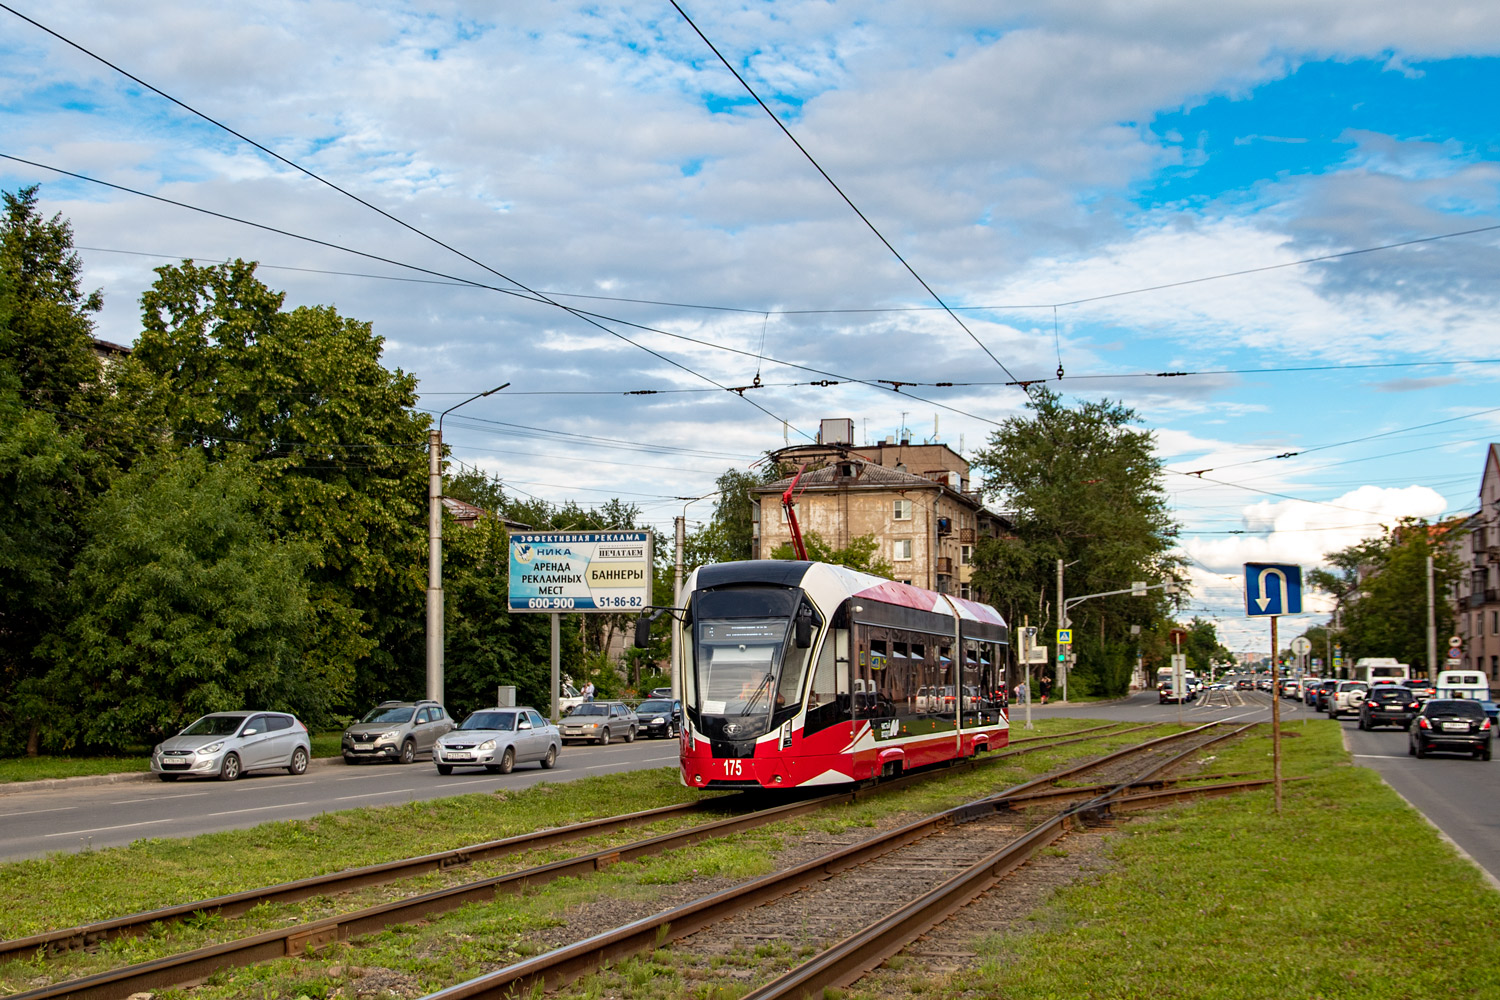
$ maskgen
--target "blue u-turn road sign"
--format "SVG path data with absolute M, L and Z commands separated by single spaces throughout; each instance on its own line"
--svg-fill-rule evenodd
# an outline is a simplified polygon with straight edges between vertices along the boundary
M 1245 574 L 1246 614 L 1250 617 L 1301 614 L 1302 608 L 1300 566 L 1288 564 L 1245 563 Z

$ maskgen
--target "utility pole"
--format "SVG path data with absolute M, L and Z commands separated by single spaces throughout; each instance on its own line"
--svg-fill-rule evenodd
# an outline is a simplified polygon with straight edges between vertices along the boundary
M 1064 601 L 1064 571 L 1065 565 L 1062 558 L 1057 558 L 1057 605 L 1059 616 L 1059 630 L 1068 628 L 1071 624 L 1066 612 Z M 1071 657 L 1071 643 L 1064 652 L 1061 642 L 1057 644 L 1059 655 L 1056 662 L 1061 664 L 1062 679 L 1062 702 L 1067 704 L 1067 680 L 1069 661 Z
M 444 625 L 441 536 L 442 528 L 442 423 L 447 414 L 468 403 L 499 391 L 512 384 L 508 382 L 456 404 L 440 414 L 436 429 L 429 431 L 429 566 L 426 611 L 426 698 L 442 703 L 444 692 Z
M 1433 555 L 1429 554 L 1426 558 L 1426 575 L 1428 613 L 1427 636 L 1428 675 L 1435 680 L 1438 672 L 1437 663 L 1437 642 L 1435 596 L 1435 572 Z
M 672 592 L 674 609 L 680 605 L 683 577 L 685 537 L 685 506 L 684 515 L 674 518 L 675 556 L 674 583 Z M 673 690 L 674 701 L 682 696 L 679 687 L 677 666 L 680 650 L 680 632 L 674 619 L 671 624 L 670 660 L 668 668 Z
M 675 611 L 681 606 L 684 571 L 685 529 L 687 509 L 692 503 L 718 495 L 719 490 L 696 498 L 678 497 L 674 499 L 685 501 L 682 515 L 675 518 L 675 564 L 673 594 L 673 612 L 671 624 L 671 639 L 669 671 L 674 700 L 681 698 L 682 694 L 679 673 L 681 650 L 681 627 Z

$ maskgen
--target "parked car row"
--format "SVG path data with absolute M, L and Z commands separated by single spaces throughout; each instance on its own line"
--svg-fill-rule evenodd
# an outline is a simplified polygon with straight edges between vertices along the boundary
M 633 709 L 621 701 L 580 701 L 556 727 L 531 707 L 488 708 L 472 713 L 457 726 L 441 705 L 431 700 L 382 702 L 342 733 L 341 754 L 346 765 L 379 760 L 411 765 L 419 756 L 429 756 L 440 774 L 450 774 L 455 767 L 482 767 L 494 773 L 509 773 L 517 764 L 534 762 L 544 769 L 554 768 L 562 746 L 571 741 L 593 741 L 605 746 L 615 739 L 631 743 L 637 735 L 676 739 L 682 732 L 682 707 L 666 687 Z M 306 726 L 289 712 L 236 711 L 207 714 L 152 749 L 149 769 L 167 783 L 183 776 L 210 777 L 231 781 L 252 770 L 283 769 L 296 776 L 305 773 L 311 759 L 311 740 Z

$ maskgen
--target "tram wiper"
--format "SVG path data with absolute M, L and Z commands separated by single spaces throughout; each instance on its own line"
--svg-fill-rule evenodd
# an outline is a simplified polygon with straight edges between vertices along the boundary
M 762 696 L 769 688 L 773 680 L 774 676 L 773 672 L 768 671 L 760 684 L 747 701 L 746 705 L 740 714 L 742 716 L 748 715 L 755 706 Z

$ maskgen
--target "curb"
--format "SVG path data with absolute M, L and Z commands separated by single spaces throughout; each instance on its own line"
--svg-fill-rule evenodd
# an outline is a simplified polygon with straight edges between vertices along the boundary
M 29 780 L 0 783 L 0 796 L 26 792 L 63 790 L 123 783 L 148 781 L 155 778 L 155 772 L 146 771 L 142 772 L 123 772 L 100 775 L 88 775 L 65 778 Z M 336 757 L 315 758 L 309 761 L 309 768 L 325 766 L 337 763 L 343 764 L 342 756 Z

